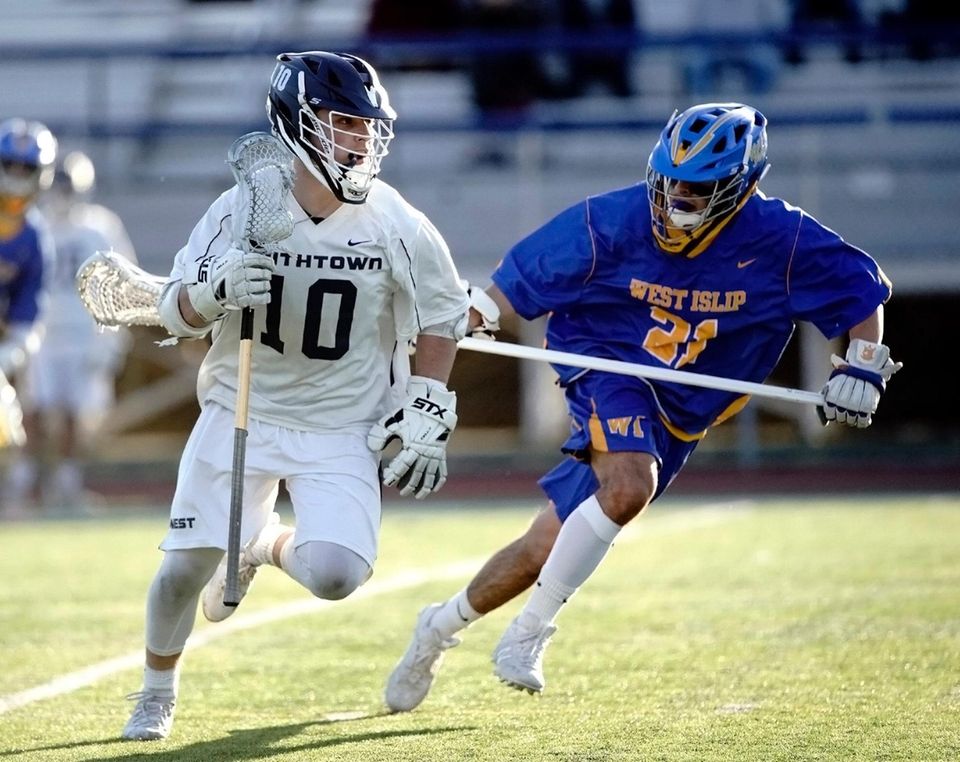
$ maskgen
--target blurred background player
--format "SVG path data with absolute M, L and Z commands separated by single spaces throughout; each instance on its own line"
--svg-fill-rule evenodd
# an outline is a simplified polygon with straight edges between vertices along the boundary
M 17 482 L 10 485 L 21 493 L 15 496 L 25 501 L 39 486 L 44 506 L 77 510 L 85 507 L 82 462 L 87 445 L 114 401 L 114 380 L 122 367 L 130 340 L 127 330 L 101 330 L 84 308 L 76 290 L 74 278 L 81 263 L 98 250 L 113 250 L 136 263 L 134 248 L 119 216 L 109 209 L 90 200 L 95 184 L 95 168 L 88 155 L 76 150 L 58 159 L 52 186 L 39 200 L 55 242 L 56 262 L 45 282 L 49 298 L 42 316 L 43 340 L 22 374 L 21 397 L 28 435 L 26 447 L 16 462 Z
M 36 351 L 40 340 L 38 317 L 40 313 L 45 274 L 52 265 L 54 254 L 53 242 L 42 216 L 34 206 L 39 194 L 52 184 L 58 143 L 48 128 L 39 122 L 15 118 L 0 122 L 0 373 L 5 388 L 7 379 L 15 380 L 30 354 Z M 26 507 L 18 500 L 23 474 L 15 462 L 10 468 L 0 504 L 0 512 L 10 519 L 26 515 Z M 18 415 L 18 410 L 8 406 L 17 404 L 15 398 L 11 403 L 4 403 L 2 413 L 4 420 Z M 10 444 L 9 433 L 0 444 L 5 447 Z

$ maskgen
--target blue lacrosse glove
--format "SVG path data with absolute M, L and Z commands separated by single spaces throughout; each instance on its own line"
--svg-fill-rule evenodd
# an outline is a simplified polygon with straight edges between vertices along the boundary
M 902 363 L 896 363 L 891 360 L 889 348 L 884 345 L 857 339 L 850 341 L 845 360 L 834 354 L 831 358 L 835 369 L 822 390 L 824 405 L 816 409 L 824 426 L 833 421 L 857 428 L 866 428 L 872 424 L 872 415 L 876 410 L 887 381 L 902 367 Z

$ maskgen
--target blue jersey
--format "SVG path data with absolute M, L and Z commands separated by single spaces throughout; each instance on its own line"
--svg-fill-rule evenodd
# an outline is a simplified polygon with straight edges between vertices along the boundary
M 754 194 L 705 249 L 690 257 L 671 256 L 658 248 L 652 233 L 646 186 L 641 184 L 590 198 L 567 210 L 511 248 L 492 278 L 521 317 L 531 319 L 548 313 L 547 342 L 550 349 L 762 383 L 774 369 L 798 321 L 812 322 L 828 338 L 835 338 L 867 317 L 890 296 L 891 285 L 875 261 L 803 211 L 777 199 Z M 649 380 L 664 422 L 680 438 L 698 438 L 712 425 L 740 409 L 747 399 L 735 393 Z M 555 365 L 563 386 L 584 372 L 580 369 Z
M 35 210 L 30 210 L 20 231 L 8 239 L 0 239 L 0 324 L 21 323 L 32 324 L 38 315 L 45 271 L 52 264 L 54 257 L 53 245 L 45 221 Z

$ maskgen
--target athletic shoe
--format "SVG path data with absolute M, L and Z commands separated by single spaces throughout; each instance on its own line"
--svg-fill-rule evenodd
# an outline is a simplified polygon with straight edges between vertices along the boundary
M 462 640 L 452 636 L 444 639 L 430 624 L 436 612 L 441 609 L 443 604 L 436 603 L 426 606 L 419 614 L 411 643 L 389 677 L 385 692 L 385 702 L 390 710 L 396 712 L 413 710 L 424 700 L 431 687 L 443 660 L 445 651 L 459 644 Z
M 515 618 L 504 633 L 493 652 L 494 672 L 497 677 L 511 687 L 531 693 L 542 691 L 545 685 L 543 670 L 543 654 L 557 628 L 551 624 L 545 624 L 529 613 L 524 613 Z
M 260 565 L 271 563 L 273 547 L 278 537 L 291 528 L 280 523 L 279 515 L 273 512 L 267 523 L 247 544 L 240 554 L 238 566 L 238 584 L 241 601 L 247 592 Z M 227 569 L 226 554 L 203 590 L 201 597 L 203 614 L 210 622 L 219 622 L 231 616 L 237 608 L 223 604 Z
M 176 700 L 173 696 L 165 697 L 143 691 L 131 694 L 126 697 L 131 700 L 137 700 L 136 706 L 122 733 L 122 738 L 129 740 L 160 740 L 168 737 L 172 728 Z

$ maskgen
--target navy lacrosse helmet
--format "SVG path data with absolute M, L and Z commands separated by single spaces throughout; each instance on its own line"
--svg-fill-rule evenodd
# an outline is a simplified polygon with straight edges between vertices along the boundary
M 364 202 L 393 137 L 392 123 L 396 115 L 373 67 L 359 57 L 341 53 L 313 51 L 280 54 L 271 78 L 266 107 L 274 134 L 295 154 L 318 180 L 325 182 L 340 200 L 349 203 Z
M 648 160 L 647 185 L 654 234 L 661 248 L 672 253 L 689 253 L 692 244 L 701 242 L 709 232 L 718 229 L 736 212 L 755 190 L 767 167 L 767 151 L 766 118 L 757 109 L 738 103 L 712 103 L 694 106 L 681 113 L 675 112 L 664 128 Z
M 57 153 L 57 141 L 47 127 L 39 122 L 13 118 L 0 123 L 0 194 L 15 197 L 28 198 L 49 187 L 53 179 L 55 158 Z

